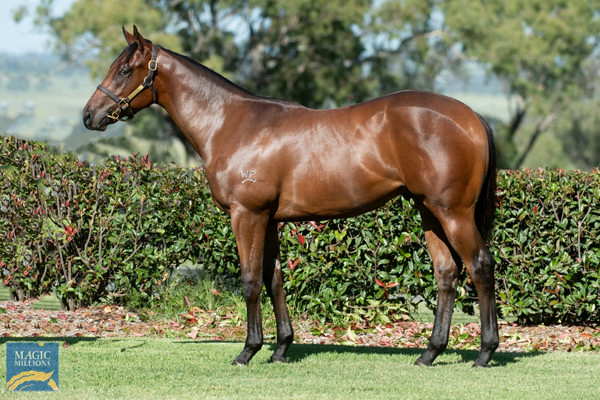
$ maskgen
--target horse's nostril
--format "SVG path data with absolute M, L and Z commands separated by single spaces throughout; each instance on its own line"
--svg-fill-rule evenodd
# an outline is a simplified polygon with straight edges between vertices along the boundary
M 83 121 L 85 126 L 89 128 L 91 126 L 91 122 L 92 118 L 91 113 L 89 109 L 85 109 L 83 115 Z

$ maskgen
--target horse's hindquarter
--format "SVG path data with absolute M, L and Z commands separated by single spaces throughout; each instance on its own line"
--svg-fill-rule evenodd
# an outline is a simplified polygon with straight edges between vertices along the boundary
M 474 204 L 478 197 L 488 163 L 489 151 L 487 134 L 477 114 L 466 105 L 452 98 L 427 92 L 407 91 L 391 96 L 390 124 L 394 143 L 390 147 L 400 175 L 412 193 L 437 202 L 461 202 Z M 444 204 L 444 207 L 451 207 L 457 204 Z
M 227 176 L 228 196 L 222 203 L 223 208 L 228 208 L 232 202 L 244 202 L 245 208 L 269 210 L 277 220 L 322 219 L 355 215 L 377 207 L 406 189 L 416 194 L 428 195 L 433 191 L 443 192 L 459 179 L 470 179 L 466 176 L 474 173 L 471 159 L 485 157 L 477 148 L 481 139 L 471 138 L 472 134 L 456 119 L 478 119 L 472 111 L 460 103 L 445 97 L 421 92 L 401 92 L 354 106 L 339 109 L 319 111 L 296 107 L 271 118 L 263 119 L 249 135 L 248 142 L 235 152 L 221 176 Z

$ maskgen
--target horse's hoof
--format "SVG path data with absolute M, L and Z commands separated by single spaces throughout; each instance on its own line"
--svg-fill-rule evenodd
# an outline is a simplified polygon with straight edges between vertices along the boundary
M 288 362 L 286 358 L 282 356 L 277 356 L 273 355 L 270 360 L 270 363 L 283 363 L 287 364 Z
M 240 358 L 238 356 L 231 364 L 231 365 L 236 366 L 247 366 L 248 364 L 248 362 L 244 362 L 238 359 Z
M 235 360 L 230 364 L 233 366 L 237 366 L 244 367 L 248 365 L 249 364 L 245 363 L 247 364 L 239 362 Z
M 429 363 L 427 363 L 423 362 L 420 358 L 416 360 L 414 364 L 416 366 L 430 367 L 433 364 Z
M 489 366 L 486 362 L 486 364 L 480 364 L 477 362 L 475 362 L 472 366 L 472 368 L 489 368 Z

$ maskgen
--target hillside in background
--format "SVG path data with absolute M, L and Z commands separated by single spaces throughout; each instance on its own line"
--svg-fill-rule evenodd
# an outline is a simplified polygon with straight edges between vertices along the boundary
M 0 54 L 0 132 L 4 135 L 11 135 L 21 138 L 44 141 L 60 149 L 73 150 L 98 139 L 99 135 L 85 130 L 81 120 L 83 107 L 95 89 L 96 83 L 92 82 L 88 69 L 81 66 L 65 65 L 59 57 L 51 55 L 29 54 L 20 56 Z M 103 136 L 123 134 L 122 128 L 106 132 Z

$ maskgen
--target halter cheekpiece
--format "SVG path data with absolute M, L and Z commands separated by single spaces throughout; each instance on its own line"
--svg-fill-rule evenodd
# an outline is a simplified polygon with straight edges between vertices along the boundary
M 133 119 L 134 115 L 131 109 L 130 104 L 133 100 L 136 97 L 143 91 L 148 88 L 152 88 L 155 103 L 157 100 L 156 92 L 153 84 L 157 69 L 157 61 L 156 61 L 158 49 L 160 46 L 154 44 L 151 58 L 148 64 L 148 74 L 142 83 L 130 94 L 127 97 L 121 98 L 101 84 L 97 86 L 97 89 L 101 91 L 117 103 L 118 107 L 111 115 L 107 117 L 116 121 L 127 121 Z

